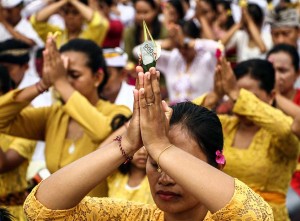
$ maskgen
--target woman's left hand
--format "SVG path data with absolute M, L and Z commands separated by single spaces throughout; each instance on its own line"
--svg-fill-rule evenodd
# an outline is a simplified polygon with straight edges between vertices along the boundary
M 143 143 L 150 155 L 156 150 L 162 151 L 160 150 L 170 144 L 168 136 L 169 119 L 172 113 L 171 108 L 168 107 L 165 102 L 162 102 L 159 84 L 155 68 L 151 68 L 148 72 L 144 74 L 144 87 L 139 90 L 140 119 L 141 132 Z

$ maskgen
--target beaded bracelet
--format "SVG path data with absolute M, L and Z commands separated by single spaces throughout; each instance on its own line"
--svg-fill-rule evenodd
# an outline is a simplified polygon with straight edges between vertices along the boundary
M 126 164 L 133 159 L 133 157 L 126 154 L 126 153 L 121 144 L 122 138 L 122 136 L 118 136 L 112 141 L 117 141 L 121 152 L 125 159 L 124 165 L 125 164 Z
M 45 93 L 43 92 L 48 91 L 48 89 L 43 88 L 42 84 L 41 86 L 41 81 L 40 81 L 35 84 L 36 88 L 39 93 L 40 94 Z

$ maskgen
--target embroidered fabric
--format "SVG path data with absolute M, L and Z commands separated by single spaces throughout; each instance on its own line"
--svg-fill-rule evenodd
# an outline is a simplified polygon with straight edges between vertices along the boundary
M 145 221 L 164 221 L 164 213 L 155 206 L 110 198 L 96 198 L 86 197 L 74 208 L 67 210 L 50 210 L 43 206 L 35 197 L 38 185 L 27 198 L 24 204 L 24 209 L 29 221 L 38 220 L 48 220 L 57 221 L 62 220 L 66 221 L 77 220 L 99 220 L 104 221 L 115 220 L 130 221 L 134 220 Z M 252 220 L 269 221 L 274 220 L 271 208 L 260 196 L 253 192 L 250 188 L 240 181 L 236 179 L 235 182 L 235 192 L 231 201 L 223 208 L 214 214 L 208 213 L 203 221 L 213 221 Z

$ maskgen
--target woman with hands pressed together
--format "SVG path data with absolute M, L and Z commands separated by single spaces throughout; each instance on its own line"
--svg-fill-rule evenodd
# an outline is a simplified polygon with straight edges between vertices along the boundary
M 81 157 L 82 157 L 93 151 L 109 136 L 112 131 L 118 127 L 123 120 L 131 116 L 131 112 L 127 107 L 112 104 L 99 98 L 99 90 L 101 91 L 107 79 L 107 73 L 102 51 L 94 42 L 88 40 L 78 39 L 70 41 L 61 48 L 59 54 L 54 41 L 50 36 L 47 41 L 46 48 L 44 52 L 44 62 L 43 77 L 41 81 L 33 85 L 22 90 L 14 90 L 0 97 L 0 128 L 1 132 L 11 135 L 36 140 L 45 140 L 46 144 L 45 151 L 46 164 L 49 171 L 52 173 Z M 57 102 L 50 107 L 40 108 L 26 108 L 31 101 L 40 94 L 51 86 L 54 87 L 61 97 L 61 102 Z M 95 196 L 107 196 L 107 186 L 105 181 L 89 194 Z M 63 59 L 65 64 L 64 68 Z
M 155 67 L 151 68 L 149 73 L 141 73 L 142 68 L 138 67 L 138 80 L 134 94 L 134 112 L 127 131 L 121 136 L 119 136 L 111 143 L 61 169 L 40 184 L 28 197 L 24 205 L 25 211 L 29 220 L 44 220 L 50 218 L 54 220 L 83 220 L 161 220 L 173 221 L 180 220 L 233 220 L 238 219 L 273 220 L 272 210 L 261 198 L 240 181 L 229 176 L 220 171 L 225 163 L 222 153 L 223 140 L 221 124 L 216 115 L 207 109 L 188 102 L 176 104 L 171 110 L 161 98 L 159 84 Z M 144 145 L 148 152 L 147 174 L 155 206 L 107 198 L 95 198 L 85 197 L 88 192 L 118 168 L 119 165 L 130 160 L 134 153 Z
M 275 80 L 275 73 L 271 63 L 265 60 L 254 59 L 243 62 L 237 65 L 233 72 L 229 64 L 223 57 L 217 65 L 215 77 L 215 90 L 212 92 L 193 101 L 197 103 L 213 109 L 220 99 L 226 94 L 234 104 L 232 111 L 234 115 L 218 115 L 223 126 L 224 138 L 224 154 L 227 160 L 224 172 L 239 179 L 245 183 L 264 198 L 269 204 L 273 210 L 275 220 L 289 220 L 286 205 L 286 195 L 293 172 L 296 167 L 299 150 L 299 139 L 293 134 L 292 127 L 292 118 L 286 115 L 282 111 L 270 106 L 273 104 L 275 96 L 274 86 Z
M 98 12 L 89 7 L 87 0 L 59 0 L 53 2 L 49 4 L 44 8 L 39 11 L 30 18 L 30 20 L 34 28 L 42 39 L 46 42 L 48 33 L 51 32 L 60 32 L 60 34 L 57 38 L 57 44 L 59 48 L 70 40 L 77 38 L 87 39 L 92 40 L 96 43 L 101 45 L 104 39 L 109 26 L 108 20 Z M 59 26 L 48 23 L 48 19 L 53 15 L 59 13 L 60 13 L 64 21 L 65 28 L 63 29 Z

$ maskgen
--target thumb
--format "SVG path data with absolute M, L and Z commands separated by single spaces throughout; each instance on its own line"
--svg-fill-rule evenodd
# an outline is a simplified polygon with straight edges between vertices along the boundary
M 172 116 L 173 110 L 173 109 L 169 107 L 167 103 L 163 100 L 162 101 L 162 108 L 165 113 L 166 119 L 167 117 L 167 119 L 169 123 Z

